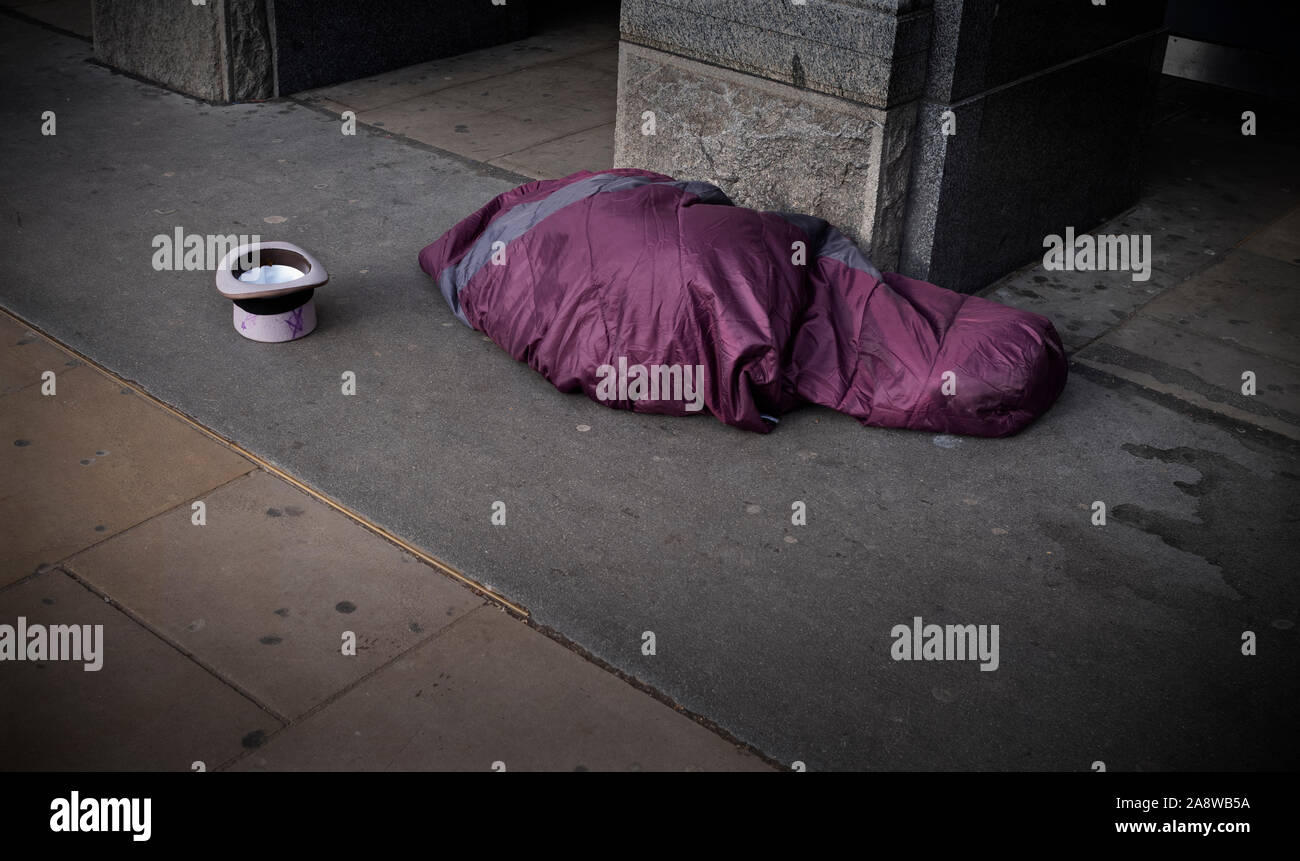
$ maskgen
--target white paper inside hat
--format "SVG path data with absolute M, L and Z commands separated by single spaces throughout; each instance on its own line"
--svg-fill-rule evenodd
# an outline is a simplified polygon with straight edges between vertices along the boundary
M 287 242 L 260 242 L 231 249 L 223 259 L 216 274 L 216 288 L 226 298 L 234 300 L 234 325 L 241 335 L 252 340 L 272 342 L 297 340 L 313 331 L 317 322 L 313 291 L 329 282 L 329 278 L 323 266 L 302 248 Z M 239 263 L 254 253 L 268 263 L 243 270 Z M 240 305 L 250 306 L 258 311 L 270 308 L 288 308 L 274 313 L 256 313 Z
M 242 272 L 238 277 L 239 281 L 247 283 L 266 284 L 274 284 L 291 282 L 302 277 L 304 273 L 296 268 L 284 265 L 277 264 L 262 266 Z

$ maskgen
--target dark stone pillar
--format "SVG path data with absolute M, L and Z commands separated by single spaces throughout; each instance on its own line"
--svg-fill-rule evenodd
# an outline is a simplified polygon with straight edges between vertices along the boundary
M 861 243 L 877 265 L 962 290 L 975 290 L 1041 253 L 1042 237 L 1069 224 L 1084 230 L 1135 201 L 1142 138 L 1160 69 L 1164 0 L 1112 0 L 1103 7 L 1086 0 L 809 0 L 801 6 L 789 0 L 623 0 L 615 163 L 715 182 L 743 206 L 812 212 L 837 224 Z M 653 114 L 654 134 L 647 134 L 646 112 Z
M 976 290 L 1043 253 L 1042 238 L 1072 225 L 1081 232 L 1136 202 L 1139 189 L 1139 158 L 1164 54 L 1164 0 L 1132 0 L 1097 6 L 1086 0 L 935 0 L 928 77 L 915 128 L 911 182 L 900 268 L 904 273 L 960 290 Z
M 107 64 L 212 102 L 229 102 L 270 98 L 523 38 L 527 33 L 527 0 L 509 0 L 503 5 L 453 0 L 209 0 L 198 6 L 187 0 L 94 0 L 94 43 L 97 58 Z

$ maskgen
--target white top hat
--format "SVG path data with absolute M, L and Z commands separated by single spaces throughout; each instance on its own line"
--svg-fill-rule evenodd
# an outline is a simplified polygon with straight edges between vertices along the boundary
M 219 292 L 234 302 L 233 318 L 236 330 L 245 337 L 261 342 L 281 342 L 294 340 L 310 333 L 317 326 L 313 290 L 326 284 L 329 277 L 324 267 L 307 251 L 287 242 L 260 242 L 238 246 L 224 256 L 216 272 L 216 285 Z

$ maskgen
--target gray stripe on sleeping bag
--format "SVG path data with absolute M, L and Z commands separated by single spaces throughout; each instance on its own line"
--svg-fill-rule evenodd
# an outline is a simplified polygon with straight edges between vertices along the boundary
M 491 258 L 494 244 L 500 241 L 508 245 L 547 217 L 572 204 L 599 193 L 615 192 L 650 184 L 672 186 L 699 197 L 705 204 L 734 205 L 718 187 L 699 181 L 663 181 L 644 176 L 626 176 L 610 174 L 597 174 L 567 185 L 539 200 L 516 205 L 491 222 L 460 261 L 444 268 L 437 279 L 440 292 L 458 318 L 469 326 L 459 302 L 459 293 Z
M 882 274 L 856 244 L 836 228 L 823 219 L 803 214 L 779 212 L 775 213 L 809 235 L 811 255 L 835 260 L 850 268 L 870 274 L 877 279 L 882 279 Z

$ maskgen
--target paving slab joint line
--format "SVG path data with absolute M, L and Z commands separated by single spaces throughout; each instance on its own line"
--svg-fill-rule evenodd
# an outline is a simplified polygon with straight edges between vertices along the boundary
M 1300 453 L 1300 442 L 1274 430 L 1259 425 L 1250 420 L 1234 418 L 1187 401 L 1172 394 L 1155 390 L 1080 359 L 1076 358 L 1069 362 L 1070 372 L 1112 389 L 1122 389 L 1156 403 L 1165 408 L 1185 416 L 1198 423 L 1211 425 L 1225 432 L 1235 431 L 1237 435 L 1248 434 L 1257 442 L 1290 454 Z
M 1259 350 L 1243 342 L 1190 330 L 1181 329 L 1178 324 L 1157 316 L 1144 316 L 1145 320 L 1175 333 L 1185 334 L 1189 332 L 1198 337 L 1222 346 L 1229 347 L 1239 352 L 1252 356 L 1271 360 L 1291 368 L 1300 369 L 1300 364 L 1287 357 Z M 1255 253 L 1242 249 L 1233 249 L 1250 255 Z
M 1178 383 L 1168 383 L 1150 372 L 1093 358 L 1077 358 L 1073 360 L 1083 366 L 1127 380 L 1148 392 L 1159 392 L 1178 399 L 1182 403 L 1218 414 L 1230 421 L 1235 421 L 1287 437 L 1300 443 L 1300 435 L 1297 431 L 1298 425 L 1284 414 L 1266 414 L 1256 413 L 1224 401 L 1217 401 L 1194 389 L 1190 390 Z
M 1291 217 L 1300 211 L 1300 204 L 1297 204 L 1278 218 L 1264 224 L 1253 231 L 1233 246 L 1232 250 L 1250 250 L 1242 248 L 1245 244 L 1267 230 L 1273 227 Z
M 726 729 L 707 717 L 688 709 L 651 685 L 603 660 L 555 629 L 538 624 L 531 619 L 526 621 L 530 627 L 598 667 L 615 676 L 632 687 L 644 693 L 711 732 L 737 748 L 753 755 L 765 763 L 783 771 L 793 771 L 792 765 L 777 760 L 752 745 L 738 738 Z
M 1077 355 L 1116 331 L 1131 323 L 1152 303 L 1179 288 L 1194 278 L 1198 278 L 1215 267 L 1226 259 L 1229 252 L 1236 252 L 1236 254 L 1253 254 L 1253 252 L 1239 247 L 1244 240 L 1224 249 L 1222 255 L 1217 254 L 1191 272 L 1176 284 L 1171 284 L 1129 312 L 1125 319 L 1119 321 L 1087 342 L 1080 345 L 1078 350 L 1066 350 L 1066 355 L 1072 356 Z M 1143 315 L 1143 319 L 1152 320 L 1161 323 L 1157 318 Z M 1256 352 L 1247 347 L 1243 347 L 1246 352 Z M 1207 337 L 1215 341 L 1219 339 L 1212 336 L 1202 336 Z M 1270 221 L 1265 227 L 1273 226 L 1274 222 Z M 1268 356 L 1272 359 L 1277 359 L 1279 356 Z M 1227 340 L 1222 343 L 1232 343 Z
M 590 127 L 563 134 L 531 145 L 496 156 L 487 162 L 489 164 L 497 160 L 506 159 L 513 155 L 576 135 L 592 131 L 614 123 L 608 120 L 599 123 Z
M 120 530 L 73 551 L 66 556 L 52 563 L 42 563 L 32 572 L 8 584 L 0 586 L 0 594 L 52 570 L 62 568 L 66 570 L 72 559 L 78 555 L 85 553 L 105 543 L 127 535 L 142 526 L 182 508 L 188 512 L 193 502 L 204 496 L 214 493 L 245 479 L 261 469 L 251 462 L 247 471 L 202 491 L 199 495 L 189 497 L 172 506 L 147 517 Z
M 252 755 L 275 738 L 291 728 L 301 724 L 381 672 L 385 670 L 416 650 L 440 638 L 465 619 L 484 609 L 491 609 L 500 612 L 506 612 L 502 607 L 482 603 L 393 656 L 385 662 L 333 692 L 296 718 L 284 720 L 282 726 L 266 736 L 265 741 L 257 747 L 245 750 L 220 764 L 215 770 L 221 770 L 231 767 L 241 760 Z
M 291 720 L 268 704 L 262 702 L 250 693 L 174 641 L 143 619 L 138 617 L 123 605 L 85 579 L 72 568 L 66 565 L 58 567 L 55 571 L 60 571 L 92 594 L 102 598 L 104 602 L 121 613 L 129 620 L 148 632 L 169 647 L 250 702 L 282 725 L 287 725 Z
M 63 564 L 52 569 L 60 571 L 92 594 L 98 597 L 165 644 L 269 715 L 281 725 L 265 735 L 265 742 L 234 755 L 217 766 L 216 770 L 230 767 L 288 729 L 300 724 L 415 650 L 442 637 L 464 619 L 483 609 L 491 609 L 505 613 L 504 608 L 489 604 L 481 604 L 394 655 L 368 672 L 337 689 L 296 718 L 282 713 L 247 690 L 234 679 L 228 677 L 142 618 L 87 580 L 70 565 Z M 238 481 L 247 475 L 233 479 Z
M 93 45 L 93 38 L 68 30 L 46 21 L 31 16 L 11 7 L 0 7 L 0 12 L 30 25 L 35 26 Z
M 1236 244 L 1223 250 L 1223 254 L 1217 254 L 1178 281 L 1152 295 L 1148 299 L 1132 309 L 1123 319 L 1117 321 L 1074 350 L 1067 350 L 1067 356 L 1073 356 L 1081 353 L 1119 329 L 1125 326 L 1139 316 L 1151 304 L 1222 262 L 1227 252 L 1238 250 Z M 1114 219 L 1108 219 L 1097 226 L 1109 223 Z M 1115 217 L 1127 214 L 1130 210 Z
M 506 608 L 522 620 L 530 617 L 527 610 L 471 579 L 454 568 L 413 545 L 305 483 L 251 451 L 211 429 L 156 397 L 136 384 L 119 376 L 84 354 L 59 341 L 6 308 L 0 307 L 0 311 L 17 323 L 39 334 L 55 346 L 74 356 L 120 385 L 125 387 L 214 440 L 233 450 L 263 469 L 344 515 L 373 533 L 396 545 L 445 575 L 460 582 L 474 592 Z
M 506 72 L 494 72 L 452 83 L 414 95 L 374 104 L 363 110 L 372 111 L 404 102 L 436 95 L 448 89 L 482 83 L 496 77 L 527 72 L 570 61 L 577 60 L 617 47 L 619 40 L 613 39 L 606 44 L 568 56 L 549 59 Z M 360 80 L 368 80 L 372 77 L 381 77 L 399 72 L 411 67 L 400 67 L 365 78 L 339 82 L 305 91 L 316 94 L 311 96 L 304 96 L 300 93 L 287 94 L 283 97 L 306 105 L 318 100 L 327 100 L 343 105 L 356 113 L 360 113 L 362 109 L 355 108 L 329 96 L 319 95 L 320 91 L 330 89 Z M 455 55 L 411 65 L 423 65 L 456 58 L 463 55 Z M 506 111 L 490 111 L 490 113 L 509 113 Z M 492 50 L 494 46 L 480 50 Z M 502 43 L 506 45 L 515 43 Z
M 384 127 L 372 125 L 356 117 L 354 121 L 357 127 L 365 129 L 374 136 L 390 139 L 410 147 L 433 153 L 475 170 L 478 175 L 514 183 L 518 185 L 536 181 L 536 178 L 494 165 L 487 161 L 480 161 L 461 154 L 435 146 Z M 286 104 L 291 104 L 329 117 L 340 118 L 341 114 L 327 107 L 294 95 L 280 97 L 274 101 Z M 355 109 L 347 107 L 354 115 L 358 113 Z

